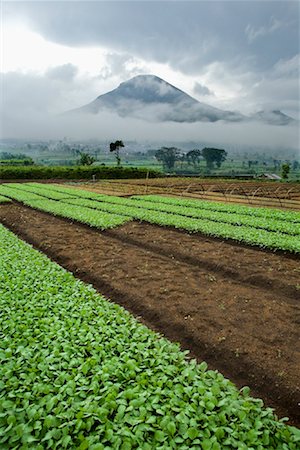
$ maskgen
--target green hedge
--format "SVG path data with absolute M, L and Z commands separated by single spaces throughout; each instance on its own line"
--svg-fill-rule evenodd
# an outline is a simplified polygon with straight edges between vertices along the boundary
M 0 180 L 25 179 L 91 179 L 95 175 L 96 179 L 119 179 L 142 178 L 146 178 L 148 172 L 150 177 L 153 178 L 161 176 L 160 172 L 155 170 L 144 168 L 136 168 L 100 166 L 95 167 L 91 166 L 55 166 L 51 167 L 47 166 L 32 166 L 30 167 L 7 166 L 3 167 L 0 167 Z

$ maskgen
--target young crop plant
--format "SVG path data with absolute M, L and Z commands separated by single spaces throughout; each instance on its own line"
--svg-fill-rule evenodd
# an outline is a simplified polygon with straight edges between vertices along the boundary
M 208 370 L 206 363 L 187 359 L 187 352 L 182 352 L 177 344 L 172 343 L 145 327 L 121 307 L 103 298 L 92 287 L 77 280 L 71 274 L 25 243 L 0 225 L 0 317 L 1 321 L 0 348 L 0 449 L 70 450 L 74 449 L 85 450 L 128 449 L 235 450 L 298 450 L 300 443 L 300 430 L 286 425 L 284 420 L 278 420 L 270 408 L 264 408 L 262 400 L 251 398 L 248 387 L 240 390 L 216 371 Z
M 6 203 L 11 201 L 11 199 L 3 196 L 4 195 L 0 195 L 0 204 L 2 203 Z

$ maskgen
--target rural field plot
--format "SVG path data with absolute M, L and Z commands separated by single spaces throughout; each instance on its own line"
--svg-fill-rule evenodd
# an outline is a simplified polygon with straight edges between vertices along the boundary
M 201 449 L 205 450 L 256 449 L 272 449 L 295 450 L 299 447 L 300 437 L 298 429 L 286 425 L 274 416 L 271 409 L 263 407 L 261 400 L 250 397 L 248 388 L 239 390 L 218 372 L 207 369 L 207 364 L 186 359 L 186 353 L 181 351 L 178 346 L 159 336 L 138 322 L 121 307 L 106 300 L 91 287 L 75 279 L 72 275 L 20 240 L 4 227 L 0 225 L 0 259 L 1 345 L 0 444 L 3 449 L 24 448 L 41 450 L 71 448 L 99 450 L 111 448 L 120 449 Z
M 117 225 L 122 223 L 122 215 L 124 222 L 131 219 L 136 219 L 160 225 L 178 228 L 192 232 L 198 232 L 217 237 L 239 241 L 248 244 L 273 249 L 285 250 L 300 253 L 300 214 L 296 212 L 286 212 L 275 210 L 268 211 L 249 207 L 227 205 L 211 202 L 180 200 L 151 196 L 126 199 L 114 196 L 108 196 L 91 193 L 88 199 L 88 192 L 69 188 L 47 186 L 34 183 L 29 184 L 17 184 L 0 185 L 0 194 L 5 194 L 32 207 L 77 220 L 102 229 Z M 44 197 L 47 201 L 36 201 L 31 197 L 36 195 Z M 107 219 L 111 213 L 111 223 Z M 102 224 L 101 215 L 105 218 Z M 76 192 L 79 198 L 75 198 Z
M 179 196 L 183 198 L 206 199 L 206 200 L 227 202 L 231 204 L 240 204 L 262 206 L 277 208 L 300 210 L 300 187 L 298 182 L 270 182 L 219 180 L 200 179 L 197 177 L 190 178 L 174 177 L 165 177 L 167 178 L 115 180 L 102 180 L 95 183 L 87 182 L 81 183 L 80 187 L 87 190 L 105 194 L 121 195 L 134 195 L 155 194 L 170 195 Z
M 0 221 L 24 239 L 31 243 L 83 280 L 93 284 L 99 292 L 111 298 L 139 317 L 149 326 L 190 350 L 199 361 L 206 360 L 211 368 L 219 370 L 241 387 L 247 385 L 282 417 L 289 416 L 292 424 L 300 425 L 299 403 L 300 393 L 298 368 L 300 363 L 299 340 L 299 311 L 300 289 L 299 282 L 300 216 L 298 212 L 248 207 L 187 199 L 156 196 L 137 196 L 128 198 L 106 195 L 66 186 L 35 183 L 11 183 L 0 185 L 0 195 L 18 202 L 2 203 L 0 209 Z M 262 249 L 281 250 L 286 252 L 266 252 Z M 242 246 L 238 243 L 248 243 L 252 247 Z

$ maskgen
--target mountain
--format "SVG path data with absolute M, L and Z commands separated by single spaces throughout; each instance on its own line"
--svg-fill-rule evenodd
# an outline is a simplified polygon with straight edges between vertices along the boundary
M 251 119 L 273 125 L 290 125 L 295 124 L 298 122 L 296 120 L 278 110 L 266 111 L 263 110 L 256 113 L 251 116 Z
M 260 111 L 249 117 L 245 116 L 238 112 L 228 111 L 222 110 L 208 105 L 199 101 L 162 79 L 154 75 L 138 75 L 127 81 L 122 83 L 115 89 L 98 97 L 90 103 L 86 105 L 68 112 L 65 114 L 97 114 L 106 111 L 116 113 L 122 117 L 131 117 L 141 119 L 152 122 L 163 122 L 167 121 L 176 122 L 214 122 L 222 120 L 229 122 L 256 121 L 276 125 L 287 125 L 297 123 L 294 119 L 277 110 L 271 111 Z
M 239 113 L 219 109 L 200 102 L 190 96 L 184 92 L 158 77 L 153 75 L 140 75 L 120 84 L 118 88 L 98 97 L 90 103 L 80 108 L 71 111 L 71 113 L 80 113 L 97 114 L 102 111 L 108 111 L 117 113 L 120 117 L 133 117 L 151 121 L 195 122 L 199 121 L 214 122 L 219 120 L 236 121 L 240 121 L 245 118 Z

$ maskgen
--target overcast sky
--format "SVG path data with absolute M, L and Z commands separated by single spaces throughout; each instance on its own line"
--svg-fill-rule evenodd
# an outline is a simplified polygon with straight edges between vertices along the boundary
M 295 118 L 299 118 L 299 2 L 295 1 L 222 1 L 118 1 L 70 2 L 41 1 L 29 2 L 2 1 L 1 71 L 2 75 L 2 121 L 12 128 L 13 119 L 43 114 L 55 114 L 83 105 L 135 75 L 149 73 L 157 75 L 205 103 L 224 109 L 237 110 L 245 114 L 262 110 L 278 109 Z

